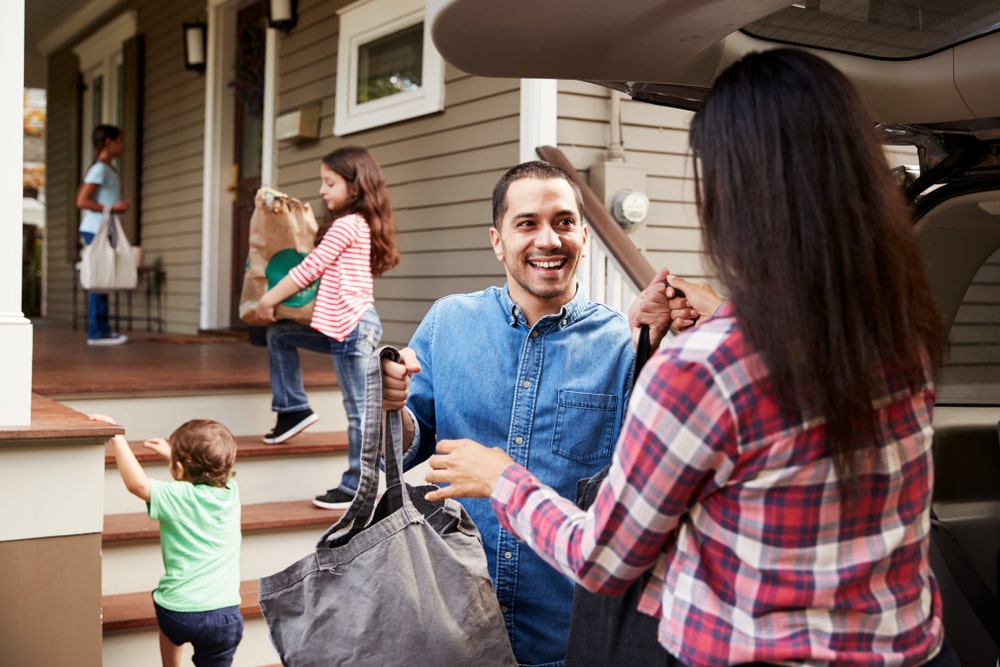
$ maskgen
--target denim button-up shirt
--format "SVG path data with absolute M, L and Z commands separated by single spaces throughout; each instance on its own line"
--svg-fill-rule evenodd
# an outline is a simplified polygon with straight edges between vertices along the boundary
M 504 286 L 477 293 L 445 297 L 434 304 L 414 334 L 411 344 L 423 369 L 412 378 L 408 403 L 418 432 L 404 459 L 407 468 L 430 457 L 438 439 L 469 438 L 491 447 L 499 447 L 572 502 L 578 479 L 594 474 L 609 461 L 623 419 L 635 360 L 629 328 L 623 315 L 578 295 L 558 313 L 543 318 L 530 328 Z M 462 499 L 463 504 L 476 523 L 483 539 L 487 560 L 516 657 L 522 665 L 562 665 L 564 660 L 574 584 L 500 527 L 487 499 Z

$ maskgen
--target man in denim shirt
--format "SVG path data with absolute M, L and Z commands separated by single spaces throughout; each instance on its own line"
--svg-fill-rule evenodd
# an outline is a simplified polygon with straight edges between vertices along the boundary
M 494 188 L 491 240 L 497 258 L 504 264 L 508 284 L 469 294 L 447 296 L 435 302 L 402 353 L 403 364 L 383 361 L 385 409 L 403 407 L 405 465 L 409 468 L 433 455 L 437 439 L 466 438 L 501 448 L 566 498 L 574 499 L 577 481 L 600 470 L 608 462 L 622 423 L 632 379 L 634 352 L 628 323 L 621 313 L 591 302 L 577 292 L 576 268 L 586 249 L 588 231 L 583 221 L 581 191 L 564 171 L 545 162 L 527 162 L 508 171 Z M 487 499 L 461 499 L 481 533 L 488 563 L 515 655 L 521 665 L 558 666 L 564 661 L 574 585 L 500 527 Z M 664 314 L 661 331 L 670 326 Z

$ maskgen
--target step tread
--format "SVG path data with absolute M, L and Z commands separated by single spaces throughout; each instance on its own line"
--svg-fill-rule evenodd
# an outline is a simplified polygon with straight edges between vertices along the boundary
M 104 596 L 102 602 L 102 626 L 104 634 L 130 629 L 145 627 L 153 627 L 157 625 L 151 592 L 142 592 L 108 595 Z M 241 582 L 240 589 L 241 600 L 240 611 L 245 618 L 262 616 L 258 601 L 259 582 L 255 579 Z
M 319 454 L 335 452 L 346 452 L 348 448 L 348 436 L 346 431 L 306 431 L 281 444 L 264 444 L 260 435 L 251 435 L 237 436 L 237 459 L 252 457 L 283 456 L 305 454 Z M 162 462 L 161 458 L 143 445 L 143 441 L 128 441 L 139 462 Z M 115 466 L 113 447 L 109 441 L 105 446 L 105 466 Z
M 331 525 L 343 515 L 343 510 L 322 509 L 315 506 L 308 499 L 254 504 L 247 504 L 242 507 L 242 517 L 241 526 L 243 533 L 304 526 L 321 525 Z M 142 541 L 155 541 L 159 539 L 159 529 L 158 522 L 149 518 L 145 512 L 105 515 L 101 542 L 106 545 L 114 543 Z

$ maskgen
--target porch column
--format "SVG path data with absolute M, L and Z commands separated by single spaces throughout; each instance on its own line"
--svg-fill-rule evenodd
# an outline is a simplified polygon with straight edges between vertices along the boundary
M 17 0 L 8 6 L 7 18 L 0 27 L 0 59 L 5 65 L 0 71 L 0 136 L 6 132 L 4 158 L 0 159 L 0 202 L 4 202 L 7 213 L 0 222 L 0 366 L 3 370 L 4 380 L 0 385 L 0 425 L 28 425 L 31 420 L 31 391 L 32 325 L 23 315 L 21 304 L 22 239 L 21 210 L 22 193 L 18 183 L 22 183 L 23 144 L 24 36 L 24 0 Z

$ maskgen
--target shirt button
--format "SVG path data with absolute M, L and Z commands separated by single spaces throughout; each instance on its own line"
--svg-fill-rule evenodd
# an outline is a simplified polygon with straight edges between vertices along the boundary
M 519 445 L 522 444 L 523 444 L 523 437 L 519 436 L 518 435 L 515 439 L 515 443 Z
M 525 380 L 525 381 L 522 382 L 522 387 L 526 389 L 530 387 L 530 381 Z
M 500 610 L 502 614 L 506 614 L 508 610 L 507 606 L 505 605 L 501 605 Z
M 535 330 L 531 332 L 531 336 L 536 339 L 539 335 L 538 331 L 536 330 Z
M 508 551 L 507 550 L 504 554 L 504 558 L 507 559 L 513 558 L 512 557 L 512 552 Z
M 567 321 L 566 319 L 562 319 L 560 323 L 562 327 L 565 327 L 567 325 Z

